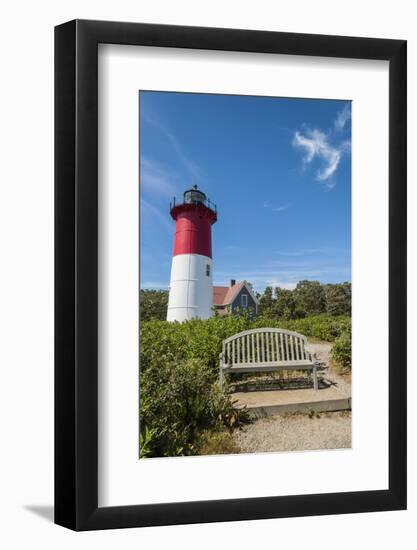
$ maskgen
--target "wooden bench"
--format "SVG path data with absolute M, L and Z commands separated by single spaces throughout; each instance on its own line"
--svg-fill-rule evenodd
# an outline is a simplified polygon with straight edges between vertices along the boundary
M 222 344 L 222 351 L 220 355 L 220 384 L 223 384 L 225 373 L 236 373 L 269 372 L 287 370 L 308 370 L 312 372 L 314 390 L 318 391 L 317 369 L 323 365 L 306 349 L 307 341 L 305 336 L 288 330 L 276 328 L 260 328 L 240 332 L 224 340 Z

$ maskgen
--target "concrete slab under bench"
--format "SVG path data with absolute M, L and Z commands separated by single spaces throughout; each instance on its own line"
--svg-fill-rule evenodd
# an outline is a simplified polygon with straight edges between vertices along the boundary
M 243 408 L 245 405 L 251 416 L 256 418 L 280 414 L 299 412 L 325 412 L 347 410 L 351 410 L 351 396 L 343 393 L 333 386 L 315 391 L 311 389 L 285 390 L 252 391 L 231 393 L 231 397 L 237 402 L 237 406 Z

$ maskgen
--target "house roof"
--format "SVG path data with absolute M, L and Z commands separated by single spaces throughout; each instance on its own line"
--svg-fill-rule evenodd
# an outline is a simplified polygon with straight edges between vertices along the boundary
M 216 305 L 223 305 L 224 301 L 229 289 L 229 287 L 217 286 L 213 286 L 213 304 Z
M 213 286 L 213 304 L 216 306 L 224 306 L 229 305 L 233 302 L 235 298 L 239 293 L 244 285 L 257 303 L 257 301 L 252 292 L 247 282 L 245 281 L 240 281 L 230 287 L 217 286 Z
M 213 301 L 214 305 L 230 305 L 233 301 L 235 297 L 243 286 L 243 282 L 239 282 L 230 287 L 219 287 L 213 286 Z

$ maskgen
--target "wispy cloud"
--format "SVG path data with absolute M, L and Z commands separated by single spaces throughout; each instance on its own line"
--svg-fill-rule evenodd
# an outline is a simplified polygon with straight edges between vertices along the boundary
M 294 136 L 293 143 L 294 146 L 304 150 L 305 154 L 303 160 L 303 164 L 309 164 L 315 159 L 320 160 L 322 167 L 316 171 L 316 180 L 322 182 L 326 182 L 329 188 L 334 187 L 335 182 L 330 180 L 338 168 L 342 154 L 342 150 L 330 144 L 327 135 L 316 129 L 314 130 L 308 130 L 304 135 L 297 131 Z
M 306 254 L 302 251 L 276 251 L 275 253 L 281 256 L 290 257 L 301 257 L 305 255 Z
M 334 126 L 337 131 L 342 131 L 345 127 L 347 122 L 350 120 L 351 116 L 351 108 L 350 104 L 346 104 L 342 110 L 338 113 L 336 119 L 334 123 Z
M 274 288 L 280 288 L 284 289 L 291 290 L 295 289 L 297 284 L 296 282 L 291 282 L 274 279 L 271 279 L 266 282 L 268 287 L 269 286 L 270 286 Z
M 214 272 L 216 284 L 220 284 L 227 285 L 232 277 L 238 280 L 246 280 L 252 283 L 255 289 L 261 291 L 267 286 L 286 288 L 293 289 L 300 280 L 319 280 L 323 282 L 335 282 L 343 280 L 349 280 L 350 277 L 346 267 L 342 267 L 332 264 L 325 264 L 318 266 L 313 261 L 310 265 L 306 264 L 301 265 L 291 264 L 277 266 L 269 265 L 259 266 L 259 269 L 253 270 L 244 270 L 234 269 L 229 272 Z
M 172 232 L 172 225 L 169 220 L 171 220 L 167 214 L 161 212 L 158 208 L 151 204 L 145 199 L 141 198 L 140 203 L 141 227 L 148 227 L 152 225 L 158 224 L 158 226 L 163 227 L 167 231 Z
M 266 286 L 278 287 L 292 290 L 296 287 L 298 280 L 294 281 L 286 279 L 284 274 L 283 278 L 278 278 L 273 275 L 264 274 L 259 274 L 259 276 L 247 274 L 242 276 L 233 274 L 234 277 L 239 281 L 246 280 L 253 285 L 254 290 L 261 292 L 263 292 Z M 215 284 L 221 286 L 229 286 L 230 282 L 230 278 L 223 278 L 217 277 Z
M 307 249 L 301 249 L 286 251 L 275 251 L 275 254 L 283 256 L 298 257 L 315 254 L 321 255 L 324 254 L 332 254 L 338 251 L 336 249 L 328 248 L 311 248 Z
M 336 184 L 334 176 L 338 168 L 343 154 L 349 151 L 351 146 L 349 140 L 337 141 L 341 138 L 335 139 L 335 132 L 330 130 L 326 133 L 316 128 L 313 129 L 307 128 L 304 132 L 296 131 L 293 137 L 293 146 L 304 152 L 303 161 L 304 166 L 308 165 L 315 161 L 319 162 L 319 167 L 316 171 L 315 176 L 316 181 L 325 184 L 327 189 L 332 189 Z M 346 105 L 338 114 L 334 122 L 334 129 L 338 132 L 344 130 L 346 125 L 350 118 L 350 105 Z
M 275 206 L 271 204 L 267 201 L 266 200 L 263 204 L 263 207 L 272 211 L 277 212 L 281 212 L 287 210 L 290 206 L 290 204 L 279 205 Z
M 289 207 L 288 203 L 287 205 L 280 206 L 272 208 L 273 211 L 277 212 L 281 212 L 287 210 Z
M 182 146 L 177 138 L 169 131 L 165 129 L 165 134 L 169 141 L 171 145 L 184 167 L 187 171 L 192 179 L 195 180 L 195 179 L 200 180 L 202 175 L 200 167 L 189 158 L 184 151 Z
M 166 139 L 174 151 L 178 159 L 192 180 L 201 180 L 202 174 L 202 170 L 190 157 L 186 152 L 179 139 L 167 124 L 162 122 L 156 114 L 149 111 L 149 109 L 145 110 L 141 110 L 141 116 L 144 121 L 159 131 Z
M 176 188 L 173 182 L 173 175 L 168 173 L 158 162 L 149 159 L 142 155 L 140 162 L 140 183 L 143 189 L 152 192 L 153 195 L 161 195 L 165 197 L 173 197 L 175 194 Z
M 144 281 L 146 282 L 141 282 L 140 287 L 142 289 L 165 290 L 168 289 L 169 285 L 165 283 L 157 281 Z

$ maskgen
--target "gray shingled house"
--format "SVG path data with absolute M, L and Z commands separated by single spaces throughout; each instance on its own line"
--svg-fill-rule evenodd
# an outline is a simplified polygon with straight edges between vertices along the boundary
M 238 309 L 243 310 L 251 308 L 251 309 L 255 315 L 258 309 L 258 301 L 252 289 L 252 285 L 245 280 L 238 282 L 231 280 L 229 287 L 219 286 L 213 286 L 213 305 L 218 315 L 226 315 L 232 313 Z

